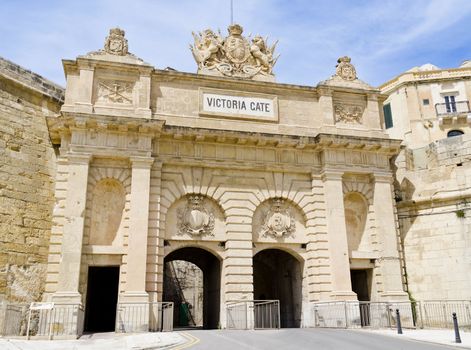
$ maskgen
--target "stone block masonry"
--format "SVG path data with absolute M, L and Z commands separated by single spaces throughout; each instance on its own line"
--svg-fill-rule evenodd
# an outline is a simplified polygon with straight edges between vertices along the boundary
M 49 243 L 52 211 L 54 207 L 54 189 L 55 153 L 49 138 L 45 117 L 58 114 L 63 98 L 63 88 L 19 66 L 0 57 L 0 231 L 0 298 L 16 302 L 26 302 L 40 299 L 43 293 Z

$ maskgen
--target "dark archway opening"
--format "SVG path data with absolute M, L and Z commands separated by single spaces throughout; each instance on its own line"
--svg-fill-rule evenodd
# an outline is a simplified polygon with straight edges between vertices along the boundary
M 256 300 L 280 300 L 280 319 L 282 328 L 291 328 L 300 327 L 301 321 L 302 295 L 302 268 L 300 262 L 290 254 L 281 250 L 275 249 L 267 249 L 256 254 L 253 259 L 254 296 Z
M 110 266 L 104 267 L 90 266 L 88 272 L 88 279 L 84 328 L 84 332 L 111 332 L 115 330 L 116 310 L 118 296 L 119 276 L 119 266 Z
M 176 261 L 185 261 L 194 264 L 202 271 L 203 277 L 203 311 L 202 324 L 204 329 L 215 329 L 219 327 L 220 313 L 220 286 L 221 264 L 217 257 L 205 250 L 200 248 L 189 247 L 179 249 L 167 255 L 164 260 L 164 272 L 163 301 L 174 301 L 174 327 L 185 327 L 192 326 L 193 323 L 191 311 L 196 307 L 191 300 L 186 299 L 182 284 L 176 277 L 174 269 L 169 263 Z M 197 281 L 185 281 L 185 285 L 197 284 Z M 188 278 L 193 277 L 188 274 Z

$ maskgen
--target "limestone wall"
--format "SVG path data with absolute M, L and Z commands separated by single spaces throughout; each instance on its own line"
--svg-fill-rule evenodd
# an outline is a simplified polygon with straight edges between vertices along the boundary
M 437 141 L 424 148 L 404 151 L 397 160 L 398 200 L 398 217 L 403 241 L 409 290 L 415 299 L 471 299 L 471 280 L 470 276 L 471 252 L 471 173 L 471 137 L 464 135 Z
M 54 191 L 53 178 L 55 170 L 55 159 L 54 150 L 49 139 L 45 117 L 59 113 L 63 92 L 62 88 L 29 71 L 1 58 L 0 59 L 0 230 L 0 298 L 15 301 L 28 301 L 40 299 L 43 291 L 48 252 L 52 210 L 54 206 Z

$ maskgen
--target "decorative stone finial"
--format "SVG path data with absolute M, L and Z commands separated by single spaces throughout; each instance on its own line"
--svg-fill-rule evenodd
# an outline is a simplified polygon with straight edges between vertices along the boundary
M 128 54 L 128 42 L 125 37 L 125 31 L 119 28 L 111 28 L 109 34 L 110 35 L 106 38 L 104 46 L 104 52 L 114 55 L 124 56 Z
M 349 62 L 351 62 L 351 58 L 347 56 L 342 56 L 344 57 L 340 57 L 337 61 L 338 63 L 336 66 L 336 75 L 340 77 L 345 80 L 351 81 L 357 79 L 355 67 Z
M 246 78 L 257 80 L 274 81 L 274 75 L 272 70 L 278 58 L 274 56 L 274 52 L 277 42 L 269 47 L 267 45 L 267 40 L 257 34 L 253 39 L 242 36 L 243 28 L 237 24 L 233 24 L 228 27 L 228 36 L 224 39 L 220 33 L 216 34 L 212 30 L 208 29 L 198 33 L 199 34 L 192 33 L 194 38 L 194 45 L 189 46 L 198 65 L 198 73 L 204 74 L 224 76 Z

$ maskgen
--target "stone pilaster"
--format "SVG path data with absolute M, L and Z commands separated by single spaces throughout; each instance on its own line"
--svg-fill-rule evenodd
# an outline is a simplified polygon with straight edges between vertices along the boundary
M 67 154 L 68 166 L 67 190 L 64 214 L 64 221 L 59 272 L 58 279 L 57 290 L 53 296 L 53 300 L 62 303 L 81 303 L 81 295 L 79 292 L 79 283 L 82 249 L 82 242 L 84 230 L 85 215 L 89 166 L 91 156 L 88 154 Z
M 322 172 L 322 178 L 324 186 L 327 226 L 330 251 L 330 262 L 332 286 L 331 298 L 338 300 L 357 300 L 356 294 L 352 290 L 350 276 L 350 270 L 348 250 L 347 233 L 346 229 L 342 180 L 343 172 L 330 170 Z
M 162 172 L 162 162 L 156 159 L 151 168 L 150 194 L 149 207 L 149 233 L 147 245 L 147 267 L 146 290 L 149 294 L 150 301 L 161 301 L 163 290 L 163 270 L 162 261 L 159 260 L 159 256 L 163 254 L 164 239 L 161 234 L 161 230 L 166 224 L 160 220 L 160 215 Z
M 80 69 L 80 89 L 76 92 L 78 93 L 77 100 L 75 103 L 75 109 L 77 112 L 88 113 L 93 113 L 92 104 L 93 85 L 94 73 L 94 66 L 81 66 Z
M 319 106 L 321 113 L 324 126 L 325 125 L 335 125 L 334 118 L 333 103 L 332 92 L 330 89 L 323 87 L 325 88 L 318 88 L 319 98 Z
M 380 239 L 382 244 L 382 256 L 379 262 L 379 266 L 383 280 L 383 290 L 381 297 L 388 300 L 395 299 L 407 299 L 407 295 L 403 290 L 401 271 L 398 249 L 398 241 L 394 208 L 393 193 L 391 188 L 393 179 L 392 174 L 374 174 L 375 185 L 374 190 L 374 207 L 377 235 Z
M 150 177 L 151 173 L 151 169 L 154 159 L 150 157 L 131 157 L 132 169 L 131 185 L 130 208 L 130 222 L 127 252 L 126 280 L 124 292 L 120 297 L 120 302 L 143 302 L 148 301 L 148 295 L 146 291 L 146 273 L 147 251 L 147 243 L 149 221 Z
M 325 217 L 326 210 L 325 205 L 324 184 L 321 175 L 317 173 L 312 173 L 312 190 L 313 200 L 310 205 L 311 209 L 307 214 L 307 219 L 306 224 L 308 240 L 306 249 L 308 254 L 308 257 L 306 262 L 307 266 L 309 298 L 310 302 L 328 299 L 332 290 L 331 287 L 331 276 L 329 260 L 329 243 L 327 225 Z

